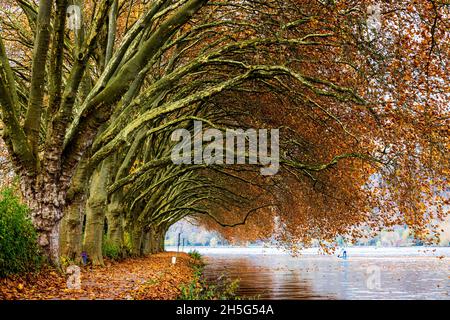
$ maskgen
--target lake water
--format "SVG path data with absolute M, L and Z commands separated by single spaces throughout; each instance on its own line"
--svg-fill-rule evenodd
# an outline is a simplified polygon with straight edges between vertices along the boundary
M 347 259 L 338 258 L 337 255 L 320 255 L 317 249 L 305 249 L 299 257 L 293 257 L 280 250 L 272 248 L 218 248 L 186 247 L 183 251 L 197 250 L 204 256 L 207 263 L 205 275 L 209 281 L 215 282 L 219 276 L 231 279 L 240 279 L 239 295 L 264 299 L 443 299 L 450 300 L 450 248 L 425 248 L 419 247 L 397 248 L 370 248 L 352 247 L 347 249 Z

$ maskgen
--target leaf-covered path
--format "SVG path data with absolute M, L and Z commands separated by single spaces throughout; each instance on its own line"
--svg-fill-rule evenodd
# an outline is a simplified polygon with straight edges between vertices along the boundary
M 121 262 L 110 262 L 104 267 L 86 267 L 81 270 L 81 290 L 67 289 L 67 277 L 47 268 L 36 274 L 31 274 L 0 279 L 0 299 L 126 299 L 176 299 L 180 292 L 180 286 L 193 280 L 193 266 L 195 261 L 185 253 L 178 254 L 177 263 L 173 266 L 170 259 L 177 253 L 165 252 L 146 257 L 129 259 Z

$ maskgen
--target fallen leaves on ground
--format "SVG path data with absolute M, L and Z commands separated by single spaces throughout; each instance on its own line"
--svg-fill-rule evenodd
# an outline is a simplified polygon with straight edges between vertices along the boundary
M 171 252 L 164 252 L 141 258 L 132 258 L 119 262 L 107 262 L 106 267 L 85 267 L 81 269 L 81 289 L 67 289 L 67 276 L 47 266 L 39 272 L 0 279 L 0 299 L 23 299 L 38 300 L 61 299 L 67 300 L 74 299 L 156 299 L 165 300 L 176 299 L 180 292 L 180 286 L 187 284 L 193 280 L 193 268 L 195 261 L 185 253 L 179 253 L 175 266 L 170 262 L 175 253 Z

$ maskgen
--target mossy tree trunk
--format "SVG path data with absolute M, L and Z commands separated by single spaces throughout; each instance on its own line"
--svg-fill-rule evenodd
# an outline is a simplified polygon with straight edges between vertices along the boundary
M 81 261 L 82 245 L 82 239 L 83 231 L 82 233 L 83 222 L 85 214 L 86 200 L 84 196 L 80 196 L 68 206 L 66 207 L 65 211 L 65 215 L 62 221 L 61 234 L 61 256 L 71 260 L 78 264 Z
M 81 261 L 83 234 L 83 224 L 85 215 L 87 192 L 89 187 L 88 185 L 90 174 L 85 165 L 87 161 L 82 161 L 79 165 L 72 181 L 71 187 L 68 192 L 66 199 L 67 199 L 62 222 L 60 241 L 61 247 L 61 256 L 69 259 L 77 263 Z
M 124 231 L 123 224 L 124 206 L 122 202 L 123 200 L 119 193 L 115 193 L 111 198 L 110 202 L 108 203 L 106 216 L 107 216 L 108 225 L 107 236 L 109 242 L 121 250 L 121 255 L 125 256 L 126 253 L 124 249 Z
M 111 162 L 109 158 L 102 163 L 100 167 L 96 169 L 92 177 L 89 196 L 86 206 L 86 224 L 84 242 L 83 246 L 88 256 L 88 258 L 93 265 L 102 265 L 104 264 L 103 260 L 102 249 L 104 230 L 105 217 L 107 205 L 107 194 L 106 189 L 109 179 Z
M 152 254 L 151 245 L 151 231 L 147 229 L 144 230 L 143 248 L 143 254 L 146 255 Z
M 143 253 L 143 248 L 144 232 L 142 227 L 139 223 L 135 222 L 132 225 L 130 232 L 131 244 L 131 255 L 134 256 L 141 256 Z

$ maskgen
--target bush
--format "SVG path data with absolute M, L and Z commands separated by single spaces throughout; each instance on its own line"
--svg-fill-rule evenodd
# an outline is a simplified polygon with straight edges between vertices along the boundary
M 239 287 L 239 280 L 232 280 L 222 277 L 219 278 L 214 285 L 209 284 L 202 276 L 203 270 L 203 265 L 194 266 L 194 279 L 189 283 L 180 287 L 181 292 L 177 299 L 182 300 L 238 300 L 241 298 L 236 294 Z
M 198 261 L 202 260 L 202 256 L 197 250 L 193 250 L 188 253 L 189 256 L 195 260 L 200 260 Z
M 114 244 L 105 237 L 103 240 L 102 246 L 103 256 L 109 258 L 113 260 L 119 260 L 121 257 L 121 248 L 118 246 Z
M 42 260 L 37 243 L 37 235 L 31 221 L 28 216 L 29 211 L 27 207 L 23 205 L 10 189 L 0 190 L 0 277 L 4 277 L 16 273 L 20 273 L 34 270 L 41 264 Z

